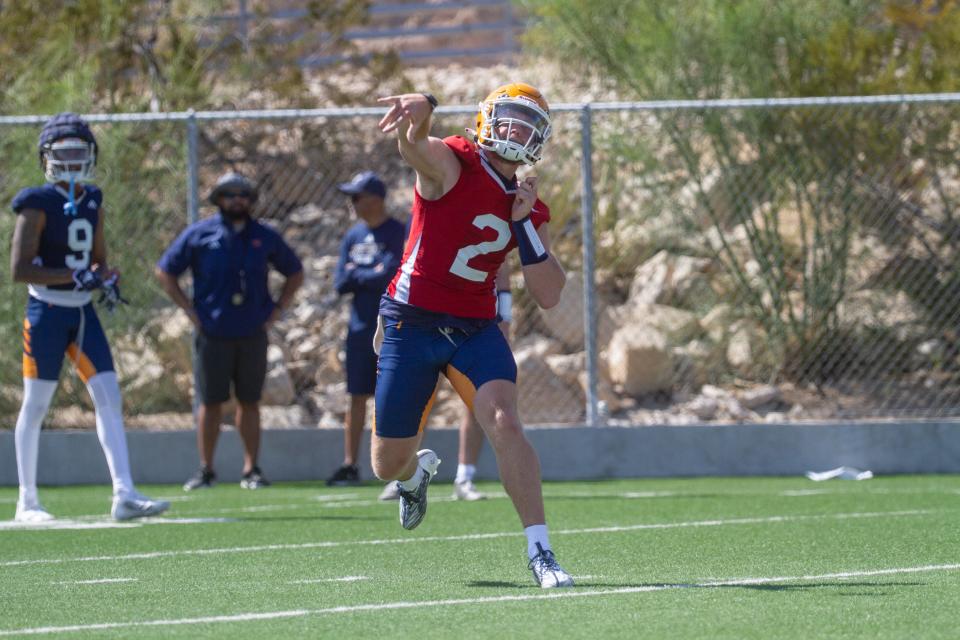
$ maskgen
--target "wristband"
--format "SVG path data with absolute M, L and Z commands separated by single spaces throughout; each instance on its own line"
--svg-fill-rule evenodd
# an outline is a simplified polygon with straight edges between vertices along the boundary
M 420 94 L 423 95 L 431 105 L 431 111 L 437 108 L 439 104 L 437 99 L 431 94 L 427 93 Z
M 514 220 L 511 224 L 514 232 L 514 236 L 518 246 L 521 264 L 525 266 L 536 264 L 541 262 L 547 259 L 548 255 L 532 222 L 529 215 L 520 220 Z
M 497 311 L 502 322 L 510 322 L 512 319 L 512 292 L 509 290 L 499 290 L 497 293 Z

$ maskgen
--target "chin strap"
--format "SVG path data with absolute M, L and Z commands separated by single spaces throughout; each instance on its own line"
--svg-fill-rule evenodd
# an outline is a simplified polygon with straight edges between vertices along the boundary
M 78 212 L 77 211 L 75 196 L 75 177 L 71 174 L 69 185 L 69 200 L 65 207 L 65 212 L 67 215 L 76 216 Z

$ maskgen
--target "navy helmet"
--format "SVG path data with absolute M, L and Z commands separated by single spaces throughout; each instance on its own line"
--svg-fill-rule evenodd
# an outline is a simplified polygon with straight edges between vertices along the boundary
M 64 182 L 68 181 L 87 182 L 93 179 L 98 147 L 94 135 L 86 122 L 77 114 L 70 112 L 63 112 L 52 117 L 44 125 L 39 136 L 38 145 L 40 165 L 48 182 Z
M 227 192 L 234 193 L 242 193 L 248 196 L 252 205 L 256 201 L 258 194 L 257 188 L 252 181 L 240 173 L 231 171 L 221 176 L 217 181 L 213 189 L 209 194 L 208 199 L 211 204 L 218 205 L 217 200 L 222 194 Z

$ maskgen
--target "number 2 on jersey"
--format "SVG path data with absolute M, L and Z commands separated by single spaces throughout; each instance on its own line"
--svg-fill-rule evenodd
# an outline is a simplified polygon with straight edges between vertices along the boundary
M 492 214 L 483 214 L 476 217 L 473 221 L 473 225 L 480 229 L 492 228 L 497 232 L 497 236 L 494 240 L 482 242 L 464 247 L 459 250 L 449 271 L 454 274 L 465 279 L 477 282 L 483 282 L 488 277 L 488 273 L 469 266 L 466 262 L 477 256 L 501 250 L 508 245 L 511 235 L 511 229 L 508 222 Z
M 90 264 L 90 257 L 93 246 L 94 228 L 88 219 L 78 218 L 70 222 L 67 231 L 67 241 L 68 247 L 73 253 L 65 256 L 65 263 L 68 268 L 75 269 L 81 269 L 88 268 Z M 79 258 L 76 254 L 80 254 Z

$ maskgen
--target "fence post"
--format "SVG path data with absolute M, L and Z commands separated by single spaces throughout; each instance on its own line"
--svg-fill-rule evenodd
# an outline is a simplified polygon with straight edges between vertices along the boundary
M 580 112 L 581 134 L 581 204 L 583 260 L 584 344 L 587 374 L 586 411 L 586 423 L 590 426 L 598 426 L 599 422 L 597 394 L 598 383 L 596 314 L 595 310 L 594 265 L 594 239 L 593 216 L 594 203 L 592 181 L 592 106 L 588 103 L 583 105 Z
M 190 109 L 186 120 L 187 126 L 187 203 L 188 225 L 198 221 L 199 217 L 198 182 L 198 128 L 194 110 Z

